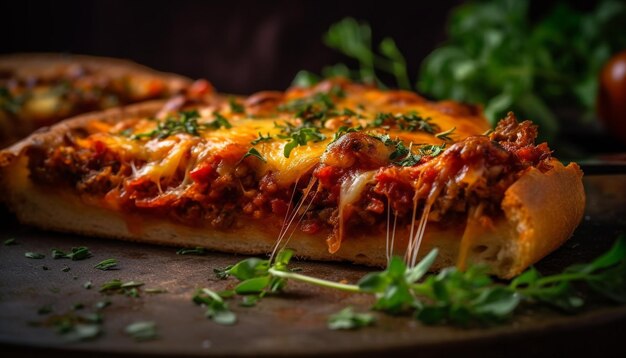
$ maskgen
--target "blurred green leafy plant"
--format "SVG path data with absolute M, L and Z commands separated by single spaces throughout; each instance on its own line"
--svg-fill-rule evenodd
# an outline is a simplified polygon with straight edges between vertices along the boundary
M 384 38 L 374 52 L 371 26 L 348 17 L 331 26 L 323 38 L 326 45 L 357 61 L 359 69 L 351 70 L 344 63 L 322 69 L 323 77 L 342 76 L 361 81 L 382 84 L 379 74 L 389 74 L 395 78 L 395 86 L 404 89 L 414 89 L 438 99 L 449 99 L 483 105 L 487 117 L 493 124 L 507 112 L 513 110 L 519 117 L 531 119 L 540 125 L 544 137 L 551 138 L 558 132 L 559 126 L 555 109 L 565 107 L 584 113 L 582 118 L 589 119 L 594 111 L 598 72 L 612 54 L 626 47 L 626 3 L 618 0 L 600 0 L 592 11 L 579 11 L 564 2 L 558 4 L 544 16 L 538 19 L 531 19 L 529 10 L 530 0 L 487 0 L 469 2 L 454 9 L 449 16 L 447 30 L 449 39 L 424 59 L 415 86 L 411 85 L 405 58 L 391 37 Z M 320 78 L 304 70 L 295 77 L 294 84 L 304 86 L 314 84 Z

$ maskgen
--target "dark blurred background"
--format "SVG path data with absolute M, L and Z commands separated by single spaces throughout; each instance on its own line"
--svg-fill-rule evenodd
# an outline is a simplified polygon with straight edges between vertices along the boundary
M 161 0 L 143 1 L 102 0 L 90 1 L 67 0 L 63 1 L 21 0 L 0 2 L 0 31 L 3 35 L 0 53 L 27 52 L 62 52 L 126 58 L 162 71 L 174 72 L 193 78 L 207 78 L 220 92 L 245 94 L 270 89 L 282 90 L 289 86 L 295 74 L 302 69 L 318 73 L 325 67 L 341 62 L 358 69 L 357 62 L 324 45 L 322 37 L 331 25 L 348 16 L 371 24 L 372 42 L 375 47 L 385 37 L 392 37 L 406 58 L 411 82 L 416 80 L 423 59 L 447 38 L 446 28 L 449 11 L 464 2 L 459 0 L 417 1 L 290 1 L 284 0 L 262 1 L 210 1 L 190 0 L 168 1 Z M 589 154 L 626 151 L 625 145 L 611 138 L 597 121 L 580 126 L 561 117 L 561 140 L 550 140 L 554 148 L 558 148 L 562 158 L 582 158 Z M 531 20 L 540 18 L 550 12 L 559 0 L 530 1 L 528 14 Z M 591 13 L 598 3 L 592 1 L 566 1 L 569 6 L 585 13 Z M 537 116 L 527 116 L 539 123 Z
M 143 1 L 102 0 L 98 1 L 5 1 L 0 4 L 0 32 L 4 35 L 0 49 L 1 53 L 46 51 L 76 53 L 127 58 L 160 70 L 175 72 L 195 78 L 206 77 L 222 92 L 245 93 L 266 89 L 285 89 L 298 70 L 305 69 L 319 73 L 322 67 L 339 62 L 351 63 L 343 56 L 323 45 L 321 38 L 330 25 L 347 16 L 370 22 L 373 30 L 373 43 L 377 43 L 385 36 L 393 37 L 408 60 L 411 78 L 416 77 L 421 60 L 434 48 L 445 39 L 445 25 L 448 12 L 462 1 L 444 0 L 423 2 L 419 1 L 255 1 L 230 0 L 226 1 L 165 1 L 161 0 Z M 550 8 L 555 1 L 533 1 L 531 5 L 531 14 L 538 15 Z M 580 8 L 593 6 L 584 1 L 575 1 Z

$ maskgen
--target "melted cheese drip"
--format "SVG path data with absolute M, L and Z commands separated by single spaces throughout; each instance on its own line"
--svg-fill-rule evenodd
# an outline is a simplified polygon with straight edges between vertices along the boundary
M 339 248 L 345 233 L 345 223 L 348 218 L 346 215 L 346 209 L 351 205 L 358 201 L 367 184 L 373 181 L 376 171 L 369 171 L 350 176 L 341 184 L 340 195 L 338 207 L 339 227 L 339 233 L 331 235 L 328 240 L 330 253 L 335 253 Z

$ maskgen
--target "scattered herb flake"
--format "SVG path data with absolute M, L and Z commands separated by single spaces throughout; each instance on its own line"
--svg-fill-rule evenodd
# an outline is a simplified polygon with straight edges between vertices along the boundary
M 41 253 L 31 252 L 26 252 L 25 255 L 26 258 L 35 259 L 41 259 L 45 258 L 45 255 Z
M 115 259 L 110 258 L 102 261 L 95 265 L 94 268 L 101 270 L 109 270 L 114 269 L 118 265 L 118 261 Z
M 198 247 L 194 248 L 182 248 L 178 250 L 177 250 L 176 254 L 179 255 L 204 255 L 208 252 L 205 248 L 201 247 Z
M 228 97 L 230 98 L 228 99 L 230 108 L 233 113 L 245 113 L 245 107 L 237 102 L 236 98 L 232 97 Z
M 197 290 L 192 299 L 192 301 L 207 308 L 205 313 L 206 317 L 221 325 L 231 325 L 236 323 L 237 319 L 236 314 L 229 309 L 228 305 L 219 294 L 207 288 Z
M 137 341 L 144 341 L 153 340 L 158 338 L 157 329 L 156 323 L 152 321 L 139 321 L 129 324 L 125 329 L 125 333 L 126 333 Z
M 17 245 L 17 242 L 15 238 L 11 238 L 7 239 L 3 242 L 4 246 L 8 246 Z
M 435 134 L 435 137 L 442 140 L 446 141 L 450 141 L 453 139 L 449 136 L 452 134 L 453 134 L 456 129 L 456 127 L 452 127 L 452 128 L 446 131 Z
M 328 320 L 328 328 L 334 330 L 341 330 L 356 329 L 368 326 L 374 324 L 375 320 L 374 316 L 369 313 L 355 313 L 352 307 L 347 307 L 340 311 L 330 316 Z
M 266 159 L 262 156 L 258 150 L 254 148 L 250 148 L 247 152 L 242 158 L 241 160 L 245 159 L 247 157 L 252 156 L 257 158 L 263 162 L 266 162 Z
M 83 284 L 83 288 L 87 289 L 91 289 L 93 286 L 92 281 L 87 281 Z
M 165 293 L 169 292 L 165 289 L 161 288 L 146 288 L 143 290 L 145 293 L 152 294 L 158 294 Z
M 272 136 L 268 133 L 267 132 L 267 136 L 263 136 L 261 132 L 258 133 L 259 137 L 258 137 L 254 140 L 250 142 L 252 143 L 250 144 L 255 145 L 261 142 L 271 141 L 272 140 Z

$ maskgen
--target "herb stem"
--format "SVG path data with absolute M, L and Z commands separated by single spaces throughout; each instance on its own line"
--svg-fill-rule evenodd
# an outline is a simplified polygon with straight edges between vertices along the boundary
M 359 293 L 364 292 L 356 285 L 343 284 L 331 281 L 307 276 L 291 272 L 280 271 L 273 268 L 269 268 L 268 272 L 273 276 L 288 279 L 300 281 L 312 284 L 323 287 L 341 290 L 346 292 Z

